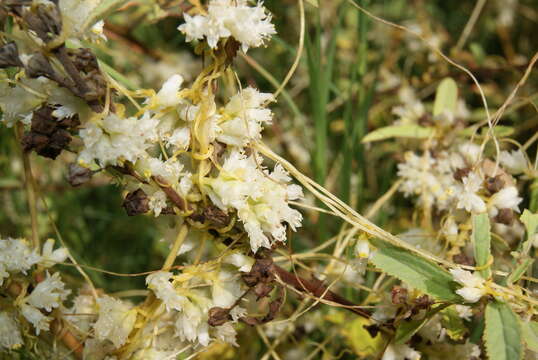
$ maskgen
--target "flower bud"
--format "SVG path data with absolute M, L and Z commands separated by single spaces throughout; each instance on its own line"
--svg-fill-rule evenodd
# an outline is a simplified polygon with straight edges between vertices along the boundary
M 10 42 L 0 47 L 0 68 L 4 68 L 13 66 L 16 67 L 23 67 L 23 63 L 21 61 L 19 57 L 18 50 L 17 46 L 15 42 Z

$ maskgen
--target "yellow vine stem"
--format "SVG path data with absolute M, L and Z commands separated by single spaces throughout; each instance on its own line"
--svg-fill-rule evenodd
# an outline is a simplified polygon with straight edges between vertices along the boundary
M 183 224 L 180 229 L 177 236 L 175 241 L 169 254 L 165 261 L 164 266 L 163 264 L 162 270 L 166 270 L 171 268 L 183 243 L 186 238 L 188 231 L 188 226 L 185 224 Z
M 32 244 L 34 248 L 40 251 L 40 241 L 38 231 L 37 209 L 36 190 L 35 181 L 32 174 L 31 165 L 29 155 L 29 153 L 23 150 L 21 146 L 21 151 L 23 163 L 24 171 L 25 185 L 25 189 L 27 197 L 28 206 L 30 211 L 31 222 L 32 238 Z M 22 139 L 24 129 L 22 123 L 18 121 L 16 129 L 17 137 L 19 140 Z
M 426 259 L 452 267 L 456 266 L 455 264 L 423 251 L 415 248 L 388 232 L 382 229 L 358 213 L 323 187 L 299 171 L 290 163 L 275 153 L 262 142 L 257 142 L 253 146 L 264 155 L 269 158 L 279 163 L 306 188 L 321 201 L 339 217 L 360 230 L 372 236 L 377 237 L 399 247 L 401 247 L 413 252 Z
M 305 24 L 305 14 L 303 0 L 298 0 L 299 7 L 300 13 L 300 32 L 298 49 L 296 55 L 294 62 L 291 67 L 286 76 L 278 88 L 273 95 L 275 100 L 283 90 L 293 75 L 299 64 L 300 60 L 303 50 L 304 46 Z

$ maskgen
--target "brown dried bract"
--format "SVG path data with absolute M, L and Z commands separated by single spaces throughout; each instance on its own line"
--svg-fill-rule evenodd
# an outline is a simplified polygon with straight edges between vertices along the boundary
M 49 158 L 54 159 L 60 154 L 63 149 L 67 148 L 71 140 L 71 135 L 68 130 L 74 128 L 80 124 L 78 118 L 69 120 L 65 122 L 58 120 L 51 115 L 55 108 L 48 106 L 44 106 L 34 111 L 31 124 L 31 130 L 25 134 L 21 141 L 24 150 L 27 151 L 35 150 L 37 154 Z
M 146 213 L 150 210 L 149 205 L 149 199 L 146 194 L 142 189 L 138 189 L 129 193 L 128 193 L 122 205 L 125 209 L 128 216 L 133 216 Z

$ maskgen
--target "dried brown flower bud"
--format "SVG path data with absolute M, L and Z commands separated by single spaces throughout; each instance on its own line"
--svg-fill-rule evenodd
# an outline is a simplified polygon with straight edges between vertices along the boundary
M 75 163 L 70 163 L 68 169 L 68 181 L 70 185 L 74 187 L 79 186 L 84 183 L 90 180 L 93 174 L 93 172 L 89 169 L 81 166 Z
M 247 286 L 252 287 L 261 282 L 266 283 L 272 282 L 274 279 L 274 275 L 271 270 L 272 268 L 273 262 L 271 258 L 265 258 L 261 259 L 257 259 L 252 267 L 250 272 L 242 276 L 243 280 Z
M 474 266 L 475 264 L 474 258 L 471 257 L 463 253 L 460 253 L 453 256 L 453 261 L 458 264 L 470 266 Z
M 495 193 L 499 191 L 504 187 L 505 183 L 502 179 L 501 175 L 499 175 L 492 177 L 488 177 L 485 184 L 486 188 L 491 194 Z
M 49 61 L 43 54 L 39 53 L 34 53 L 28 61 L 27 65 L 25 69 L 27 75 L 31 78 L 36 78 L 42 76 L 46 77 L 52 80 L 56 79 L 56 74 Z
M 229 313 L 230 309 L 218 307 L 214 307 L 209 309 L 208 314 L 208 324 L 211 326 L 218 326 L 222 325 L 228 321 L 232 319 Z
M 261 298 L 269 296 L 274 287 L 272 285 L 264 283 L 259 283 L 254 286 L 254 292 L 256 295 L 258 300 Z
M 20 59 L 17 46 L 15 42 L 10 42 L 0 47 L 0 68 L 4 68 L 13 66 L 16 67 L 23 67 L 23 64 Z
M 22 16 L 29 28 L 35 32 L 39 38 L 45 42 L 49 42 L 61 33 L 62 25 L 62 18 L 57 4 L 51 2 L 49 3 L 40 3 L 35 6 L 27 8 L 24 12 Z
M 454 172 L 453 177 L 455 180 L 460 181 L 470 173 L 471 169 L 469 168 L 461 168 L 459 169 L 458 169 Z
M 132 216 L 146 213 L 150 210 L 149 205 L 149 199 L 146 194 L 142 189 L 138 189 L 129 193 L 128 193 L 122 205 L 125 209 L 128 215 L 128 216 Z
M 495 217 L 494 220 L 495 222 L 510 226 L 513 223 L 514 219 L 514 212 L 512 209 L 508 208 L 502 208 Z
M 392 297 L 392 303 L 396 305 L 403 304 L 407 302 L 408 293 L 407 289 L 400 286 L 394 286 L 392 289 L 391 293 Z
M 33 112 L 31 131 L 25 134 L 21 141 L 25 151 L 35 150 L 40 155 L 48 158 L 55 159 L 69 144 L 71 140 L 71 135 L 65 126 L 51 115 L 54 109 L 49 106 L 45 106 Z

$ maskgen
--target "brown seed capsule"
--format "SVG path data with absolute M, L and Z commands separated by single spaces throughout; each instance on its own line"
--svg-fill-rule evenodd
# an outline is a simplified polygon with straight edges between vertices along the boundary
M 44 106 L 33 112 L 31 130 L 25 134 L 21 141 L 25 151 L 29 151 L 33 150 L 40 155 L 48 158 L 55 159 L 69 144 L 71 140 L 71 135 L 63 125 L 51 115 L 54 109 L 49 106 Z
M 474 266 L 475 264 L 474 258 L 470 257 L 463 253 L 461 253 L 453 256 L 453 261 L 458 264 L 470 266 Z
M 469 168 L 459 168 L 461 169 L 457 169 L 454 173 L 453 176 L 455 180 L 460 181 L 470 173 L 471 169 Z
M 496 193 L 502 189 L 504 187 L 505 183 L 502 179 L 501 175 L 499 175 L 492 177 L 488 177 L 486 180 L 486 185 L 485 183 L 486 188 L 491 194 Z
M 495 215 L 494 221 L 498 223 L 504 224 L 509 226 L 513 224 L 514 218 L 514 213 L 512 209 L 508 208 L 502 208 L 502 210 L 501 208 L 496 216 Z
M 40 39 L 47 43 L 61 33 L 62 25 L 62 18 L 59 10 L 57 4 L 51 2 L 47 3 L 38 3 L 36 6 L 25 8 L 22 16 L 29 28 L 35 32 Z
M 40 76 L 43 76 L 53 80 L 57 77 L 55 72 L 47 58 L 41 53 L 34 53 L 30 58 L 25 69 L 27 75 L 31 78 L 36 78 Z
M 81 185 L 87 182 L 92 178 L 93 172 L 89 169 L 81 166 L 75 163 L 70 163 L 68 169 L 68 181 L 71 186 L 76 187 Z
M 219 307 L 214 307 L 209 309 L 208 314 L 208 324 L 211 326 L 218 326 L 222 325 L 228 321 L 232 319 L 229 313 L 230 309 Z
M 274 287 L 272 285 L 265 283 L 257 283 L 254 288 L 254 292 L 256 295 L 258 300 L 261 298 L 268 296 L 270 294 Z
M 149 199 L 146 194 L 142 189 L 138 189 L 134 191 L 129 193 L 128 193 L 122 205 L 125 209 L 128 216 L 132 216 L 146 213 L 150 210 L 149 205 Z
M 396 305 L 402 304 L 406 303 L 408 295 L 408 291 L 407 289 L 400 286 L 394 286 L 392 289 L 391 293 L 392 297 L 392 303 Z
M 13 66 L 14 67 L 22 67 L 24 66 L 20 59 L 17 46 L 15 42 L 10 42 L 0 47 L 0 68 L 4 68 Z

